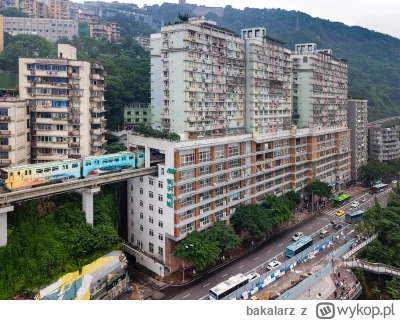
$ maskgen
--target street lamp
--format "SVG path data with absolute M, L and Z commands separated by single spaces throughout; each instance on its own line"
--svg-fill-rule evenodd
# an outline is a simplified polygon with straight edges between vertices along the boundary
M 320 193 L 320 190 L 313 190 L 311 191 L 312 195 L 312 200 L 311 198 L 312 202 L 312 215 L 314 211 L 314 206 L 313 195 L 314 191 L 319 191 Z
M 184 274 L 185 276 L 184 271 L 185 271 L 184 260 L 182 260 L 183 275 L 183 279 L 182 282 L 184 282 Z M 192 244 L 184 244 L 184 248 L 187 249 L 190 247 L 194 247 L 194 245 Z

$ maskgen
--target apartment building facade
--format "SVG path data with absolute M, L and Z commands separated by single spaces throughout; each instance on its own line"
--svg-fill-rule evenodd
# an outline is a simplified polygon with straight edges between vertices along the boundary
M 102 65 L 96 63 L 76 60 L 76 48 L 67 44 L 58 44 L 58 58 L 19 58 L 19 92 L 21 100 L 26 100 L 30 108 L 32 141 L 31 159 L 35 163 L 104 154 L 106 142 L 104 137 L 106 121 L 104 114 L 104 80 L 105 72 Z
M 382 123 L 368 126 L 368 146 L 369 160 L 383 162 L 400 159 L 400 126 L 395 126 L 387 128 L 382 127 Z
M 337 190 L 351 178 L 350 146 L 350 131 L 347 127 L 347 108 L 343 114 L 335 113 L 336 121 L 317 129 L 312 122 L 302 126 L 292 125 L 292 89 L 294 80 L 292 68 L 293 57 L 291 51 L 284 48 L 284 41 L 267 36 L 264 28 L 243 29 L 240 36 L 229 30 L 207 22 L 189 20 L 189 23 L 163 27 L 160 34 L 151 35 L 151 68 L 151 123 L 154 128 L 165 129 L 180 135 L 181 142 L 173 142 L 146 137 L 128 135 L 127 142 L 130 149 L 144 149 L 146 154 L 146 166 L 151 166 L 150 155 L 155 151 L 164 158 L 157 175 L 135 179 L 128 181 L 128 241 L 138 262 L 153 259 L 154 263 L 145 264 L 156 273 L 160 265 L 172 272 L 180 268 L 181 262 L 172 255 L 177 243 L 193 230 L 204 230 L 217 220 L 229 221 L 229 217 L 240 204 L 258 203 L 268 194 L 281 195 L 290 190 L 300 191 L 315 178 L 328 183 Z M 328 103 L 321 110 L 330 107 Z
M 147 51 L 150 51 L 151 49 L 150 41 L 150 37 L 135 37 L 135 39 L 140 45 L 141 46 Z
M 16 0 L 14 7 L 18 8 L 25 13 L 27 13 L 31 18 L 62 19 L 70 19 L 70 0 Z
M 352 178 L 355 179 L 362 173 L 360 171 L 362 166 L 367 164 L 368 158 L 368 100 L 362 99 L 348 99 L 348 126 L 351 130 L 351 170 Z
M 151 109 L 149 103 L 135 102 L 122 102 L 121 105 L 123 116 L 124 121 L 123 126 L 123 130 L 130 130 L 134 127 L 143 124 L 148 126 L 151 122 Z
M 104 38 L 111 42 L 111 41 L 115 41 L 119 39 L 120 35 L 119 25 L 118 23 L 110 22 L 104 22 L 106 23 L 96 24 L 89 24 L 89 28 L 90 36 L 91 37 L 98 39 L 98 40 Z
M 30 123 L 29 108 L 27 108 L 26 101 L 19 99 L 21 98 L 5 95 L 0 98 L 0 167 L 5 167 L 11 165 L 17 165 L 30 163 L 31 146 L 30 145 Z
M 78 36 L 78 22 L 71 20 L 50 19 L 32 18 L 8 17 L 3 18 L 4 31 L 12 35 L 24 34 L 37 35 L 41 36 L 52 42 L 56 42 L 62 37 L 66 37 L 71 40 L 72 40 L 74 36 Z
M 0 10 L 2 10 L 8 8 L 13 7 L 17 8 L 19 5 L 19 0 L 3 0 L 1 1 L 0 2 Z

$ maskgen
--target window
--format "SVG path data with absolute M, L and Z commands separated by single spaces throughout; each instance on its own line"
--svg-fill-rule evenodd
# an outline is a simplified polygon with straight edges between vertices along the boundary
M 193 150 L 190 150 L 186 151 L 181 151 L 180 154 L 180 165 L 181 167 L 186 166 L 193 165 L 194 163 L 195 154 Z
M 161 175 L 164 175 L 164 168 L 161 168 Z
M 227 170 L 226 169 L 226 167 L 224 161 L 223 163 L 219 163 L 215 164 L 215 170 L 216 172 L 221 171 Z
M 149 252 L 152 253 L 154 252 L 154 248 L 153 244 L 149 242 Z
M 130 236 L 130 243 L 133 244 L 134 244 L 134 234 L 131 233 Z
M 153 198 L 153 192 L 151 191 L 149 191 L 149 197 L 152 198 Z
M 150 236 L 154 236 L 154 231 L 151 229 L 149 229 L 149 234 Z
M 141 211 L 140 214 L 140 219 L 143 219 L 144 215 Z
M 153 185 L 154 183 L 154 179 L 153 178 L 149 178 L 149 185 Z
M 131 190 L 132 192 L 134 188 L 133 189 L 133 185 L 132 184 L 130 188 Z
M 158 253 L 159 255 L 163 255 L 163 248 L 162 247 L 158 247 Z
M 158 213 L 162 215 L 163 213 L 163 209 L 159 207 L 158 209 Z
M 131 215 L 134 215 L 134 210 L 135 209 L 131 208 Z
M 0 130 L 4 130 L 7 131 L 8 129 L 8 123 L 0 123 Z
M 236 159 L 234 160 L 230 160 L 229 162 L 229 166 L 230 170 L 232 168 L 239 167 L 240 165 L 240 159 Z
M 192 217 L 194 214 L 194 209 L 192 209 L 185 212 L 181 213 L 180 214 L 180 221 L 182 221 Z
M 200 180 L 199 181 L 199 189 L 207 187 L 211 185 L 211 178 L 206 179 Z
M 199 170 L 199 174 L 200 176 L 209 174 L 210 172 L 211 174 L 211 166 L 203 166 L 205 167 L 200 167 Z
M 149 210 L 152 211 L 153 211 L 153 204 L 149 204 Z
M 158 186 L 159 188 L 163 188 L 163 182 L 162 181 L 158 181 Z
M 192 182 L 193 183 L 188 183 L 180 186 L 180 194 L 188 193 L 189 192 L 194 191 L 194 186 L 196 185 Z
M 143 207 L 143 202 L 144 201 L 140 200 L 140 206 Z
M 161 228 L 163 228 L 163 221 L 158 220 L 160 221 L 158 221 L 158 226 Z
M 179 176 L 180 180 L 186 180 L 194 178 L 195 170 L 193 169 L 188 169 L 190 170 L 186 170 L 179 172 Z
M 159 194 L 158 195 L 158 199 L 159 201 L 163 201 L 163 195 Z
M 184 207 L 191 205 L 194 203 L 194 196 L 190 196 L 192 197 L 187 197 L 182 199 L 180 202 L 181 208 Z
M 220 220 L 226 216 L 226 214 L 225 210 L 220 210 L 222 211 L 219 211 L 215 213 L 216 219 L 216 220 Z
M 143 225 L 140 225 L 140 231 L 143 231 L 144 230 Z
M 141 177 L 139 178 L 140 182 L 143 182 L 143 177 Z
M 160 241 L 163 241 L 163 235 L 162 234 L 158 234 L 158 237 Z M 160 248 L 160 247 L 159 246 L 159 248 Z
M 130 202 L 133 203 L 134 202 L 134 198 L 132 197 L 130 197 Z
M 181 227 L 180 226 L 180 231 L 181 235 L 185 234 L 193 230 L 194 225 L 193 221 L 192 223 L 187 224 Z
M 152 223 L 153 225 L 154 219 L 153 221 L 153 217 L 149 217 L 149 223 Z
M 308 57 L 303 57 L 303 63 L 307 63 L 308 61 Z
M 143 247 L 143 243 L 141 241 L 137 240 L 137 245 L 141 250 Z
M 140 194 L 143 195 L 143 188 L 140 188 Z
M 228 148 L 229 153 L 229 157 L 235 156 L 239 155 L 239 145 L 238 143 L 236 144 L 230 144 Z
M 131 226 L 134 227 L 134 222 L 135 221 L 131 220 Z
M 225 146 L 223 145 L 219 146 L 215 146 L 214 148 L 215 152 L 215 160 L 220 159 L 225 157 Z
M 210 148 L 203 148 L 199 149 L 199 161 L 200 163 L 210 161 L 211 159 L 211 152 Z

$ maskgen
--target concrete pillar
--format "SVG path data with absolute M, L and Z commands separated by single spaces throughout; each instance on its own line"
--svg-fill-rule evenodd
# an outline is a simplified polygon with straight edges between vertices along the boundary
M 0 210 L 0 247 L 6 246 L 7 244 L 7 213 L 12 211 L 14 210 L 14 206 L 9 206 L 5 207 L 1 207 Z
M 150 147 L 145 147 L 145 168 L 149 168 L 150 166 Z
M 95 187 L 97 188 L 87 188 L 83 189 L 82 194 L 82 209 L 85 213 L 87 223 L 93 225 L 94 210 L 93 207 L 93 195 L 99 192 L 100 192 L 100 187 Z

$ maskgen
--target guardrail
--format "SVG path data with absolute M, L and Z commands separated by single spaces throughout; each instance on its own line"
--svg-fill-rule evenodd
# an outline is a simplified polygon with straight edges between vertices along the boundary
M 344 262 L 345 265 L 350 268 L 355 269 L 355 268 L 359 269 L 363 269 L 373 273 L 380 274 L 385 274 L 393 276 L 400 276 L 400 269 L 387 265 L 379 263 L 371 263 L 361 260 L 358 259 L 354 261 L 348 261 Z
M 365 241 L 360 244 L 352 249 L 341 257 L 343 258 L 341 259 L 345 260 L 349 257 L 353 255 L 364 247 L 372 241 L 376 239 L 378 235 L 379 234 L 375 234 L 369 238 Z

